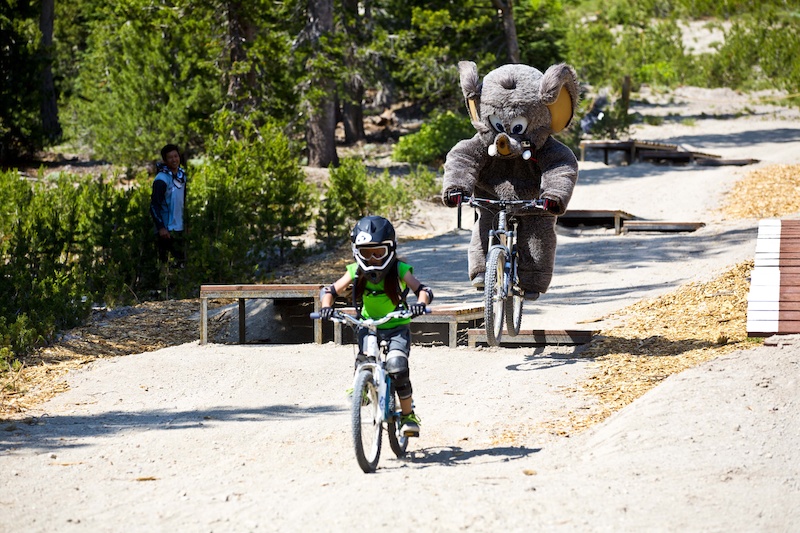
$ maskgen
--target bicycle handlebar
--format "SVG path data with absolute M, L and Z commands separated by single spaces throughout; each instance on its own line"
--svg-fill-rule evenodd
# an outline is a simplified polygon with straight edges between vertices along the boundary
M 414 318 L 410 310 L 400 310 L 391 312 L 379 319 L 362 319 L 342 312 L 338 310 L 334 310 L 331 320 L 343 323 L 348 322 L 357 326 L 372 327 L 376 327 L 386 323 L 391 320 L 397 318 Z M 318 312 L 313 312 L 309 314 L 312 320 L 316 320 L 322 318 Z M 431 314 L 431 309 L 427 306 L 424 313 Z
M 474 196 L 469 196 L 464 198 L 468 204 L 473 207 L 486 208 L 490 206 L 499 206 L 500 208 L 513 207 L 517 208 L 520 210 L 531 208 L 545 210 L 545 199 L 521 200 L 499 200 L 483 198 L 479 198 Z

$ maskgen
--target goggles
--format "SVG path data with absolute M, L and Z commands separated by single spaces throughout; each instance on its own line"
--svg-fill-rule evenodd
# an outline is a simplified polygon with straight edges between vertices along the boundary
M 390 250 L 388 245 L 373 245 L 371 246 L 360 246 L 356 247 L 356 252 L 361 259 L 365 261 L 368 261 L 372 259 L 379 260 L 386 258 L 389 254 Z

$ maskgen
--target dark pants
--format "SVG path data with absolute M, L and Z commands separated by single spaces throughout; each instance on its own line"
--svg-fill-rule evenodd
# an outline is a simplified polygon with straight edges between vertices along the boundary
M 171 255 L 179 268 L 185 267 L 185 240 L 183 231 L 170 231 L 170 238 L 163 238 L 156 236 L 158 251 L 159 261 L 163 263 L 167 262 Z

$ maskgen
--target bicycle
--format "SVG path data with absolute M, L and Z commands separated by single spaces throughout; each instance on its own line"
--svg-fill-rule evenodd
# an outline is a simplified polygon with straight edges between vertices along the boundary
M 486 262 L 484 296 L 484 325 L 486 330 L 487 342 L 490 346 L 498 346 L 502 337 L 504 317 L 507 331 L 510 336 L 516 336 L 519 332 L 522 318 L 523 292 L 519 286 L 517 236 L 517 215 L 529 209 L 545 209 L 545 201 L 541 199 L 529 200 L 494 200 L 471 196 L 466 198 L 468 205 L 482 209 L 494 215 L 496 219 L 495 229 L 490 230 Z
M 353 443 L 358 464 L 365 473 L 371 473 L 376 470 L 381 452 L 383 430 L 385 425 L 390 447 L 399 459 L 405 455 L 408 443 L 408 437 L 400 433 L 400 425 L 401 411 L 397 409 L 399 403 L 392 379 L 385 368 L 389 347 L 388 340 L 383 340 L 378 343 L 377 335 L 367 335 L 366 362 L 361 363 L 356 370 L 353 385 L 351 414 Z M 380 319 L 361 319 L 336 310 L 331 317 L 332 321 L 350 325 L 355 331 L 359 327 L 365 327 L 375 334 L 378 327 L 394 318 L 410 318 L 414 315 L 408 310 L 393 311 Z M 311 319 L 320 319 L 319 313 L 311 313 Z M 426 313 L 431 312 L 426 307 Z

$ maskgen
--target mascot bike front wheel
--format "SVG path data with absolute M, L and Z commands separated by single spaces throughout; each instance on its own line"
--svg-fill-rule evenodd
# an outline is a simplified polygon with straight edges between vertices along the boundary
M 503 329 L 504 315 L 506 304 L 504 295 L 506 251 L 502 246 L 495 246 L 490 249 L 487 257 L 484 293 L 484 321 L 487 339 L 487 343 L 491 346 L 499 346 Z

